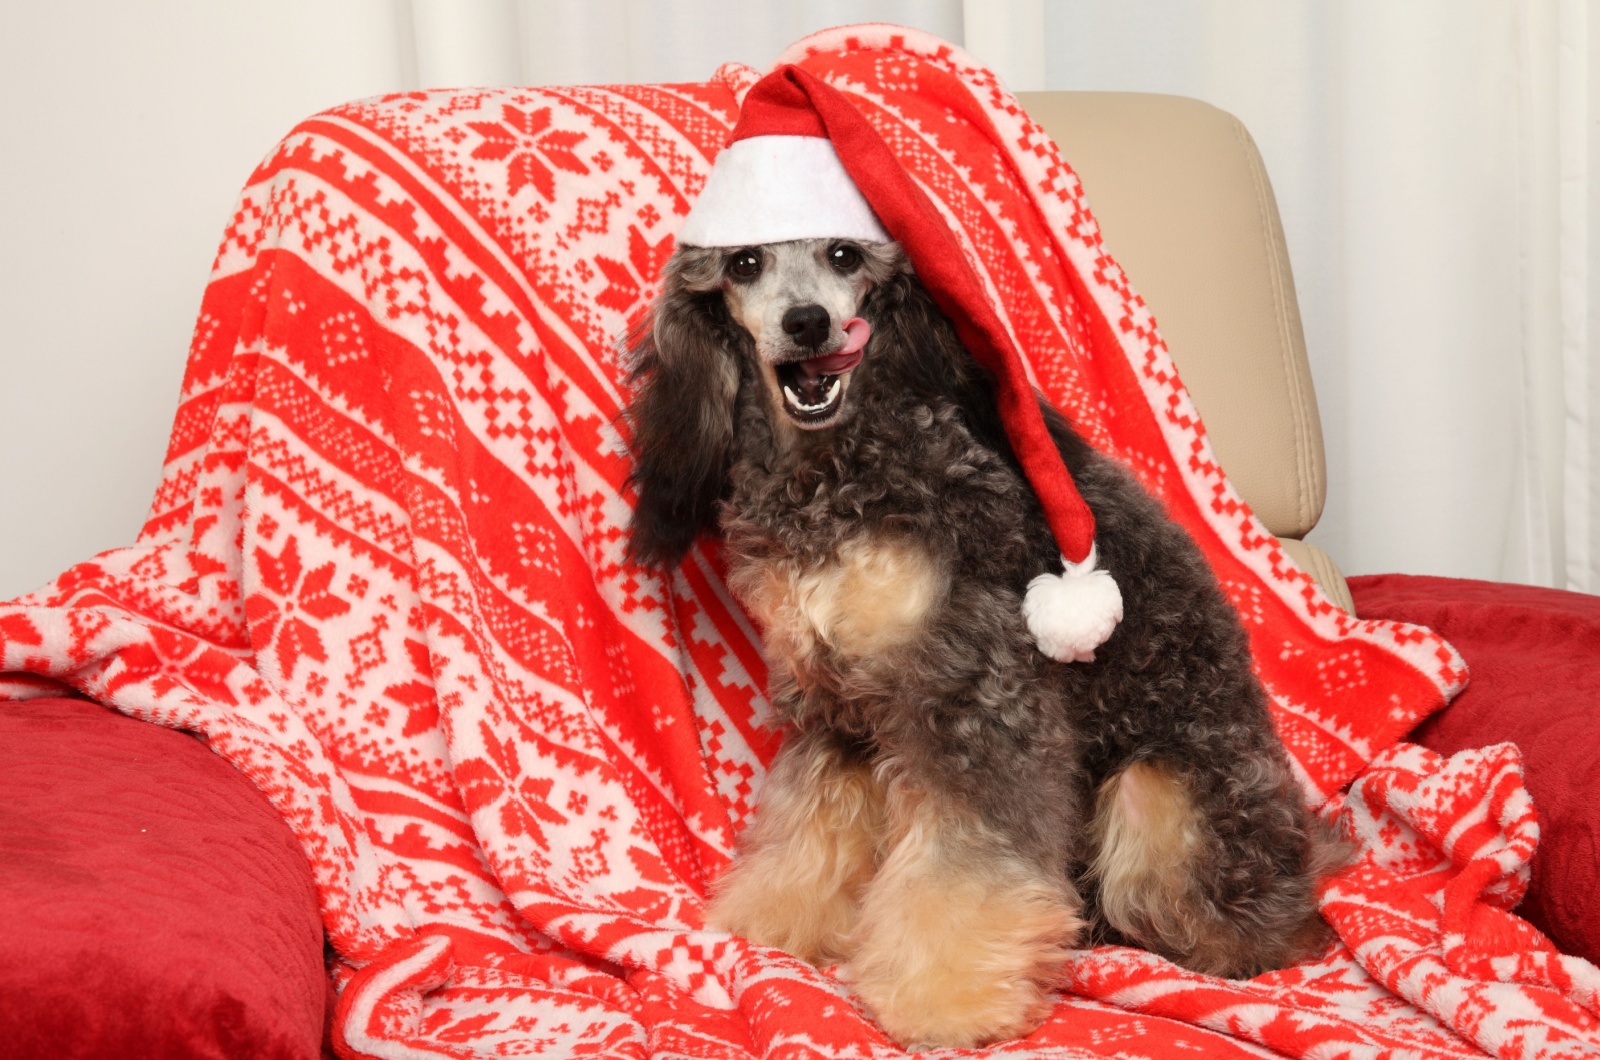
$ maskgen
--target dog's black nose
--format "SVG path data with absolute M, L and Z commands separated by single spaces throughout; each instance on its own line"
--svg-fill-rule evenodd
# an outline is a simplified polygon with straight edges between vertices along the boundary
M 828 311 L 820 305 L 810 304 L 793 307 L 786 311 L 782 319 L 783 330 L 800 346 L 810 348 L 820 347 L 828 338 L 831 331 L 831 323 Z

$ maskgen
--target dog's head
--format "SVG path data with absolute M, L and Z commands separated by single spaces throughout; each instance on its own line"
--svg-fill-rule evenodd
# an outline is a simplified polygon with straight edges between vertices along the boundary
M 633 432 L 634 482 L 639 494 L 628 548 L 634 560 L 666 568 L 677 563 L 701 529 L 712 524 L 727 487 L 740 405 L 758 404 L 778 453 L 826 442 L 831 433 L 846 428 L 859 411 L 852 395 L 863 376 L 885 385 L 933 389 L 961 353 L 952 332 L 919 284 L 898 244 L 811 239 L 735 248 L 680 247 L 665 267 L 663 288 L 649 327 L 632 336 L 630 346 L 636 390 L 627 414 Z
M 822 430 L 837 424 L 845 410 L 852 372 L 864 357 L 871 326 L 860 314 L 866 294 L 904 266 L 898 245 L 815 239 L 751 246 L 730 251 L 696 248 L 683 252 L 684 271 L 706 285 L 703 291 L 719 291 L 730 319 L 751 337 L 755 355 L 753 363 L 780 435 L 787 429 Z

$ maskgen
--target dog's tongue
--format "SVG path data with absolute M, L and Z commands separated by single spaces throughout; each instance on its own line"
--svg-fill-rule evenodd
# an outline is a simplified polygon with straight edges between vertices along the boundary
M 812 377 L 824 375 L 839 375 L 854 368 L 862 360 L 864 347 L 870 337 L 871 327 L 863 318 L 855 317 L 845 322 L 843 326 L 846 338 L 845 344 L 835 353 L 802 361 L 799 365 L 805 375 Z

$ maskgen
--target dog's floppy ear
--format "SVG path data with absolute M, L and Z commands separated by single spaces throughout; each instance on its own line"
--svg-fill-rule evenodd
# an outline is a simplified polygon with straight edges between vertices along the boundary
M 734 406 L 740 379 L 739 344 L 749 339 L 729 318 L 719 290 L 695 291 L 684 280 L 693 263 L 681 260 L 682 251 L 667 265 L 664 290 L 653 310 L 653 319 L 629 338 L 634 394 L 625 417 L 631 427 L 634 468 L 631 477 L 638 499 L 629 528 L 628 555 L 632 561 L 666 570 L 676 566 L 701 530 L 714 522 L 718 505 L 726 491 L 734 437 Z
M 917 392 L 949 398 L 961 407 L 966 425 L 978 441 L 1014 460 L 1000 417 L 994 393 L 994 377 L 962 346 L 949 320 L 909 269 L 904 269 L 876 285 L 864 310 L 873 324 L 873 334 L 880 356 L 895 358 L 894 369 L 899 382 Z
M 921 394 L 951 396 L 964 384 L 968 366 L 977 366 L 960 344 L 952 327 L 914 274 L 903 266 L 874 285 L 861 310 L 873 327 L 873 358 L 892 362 L 883 365 L 899 385 Z

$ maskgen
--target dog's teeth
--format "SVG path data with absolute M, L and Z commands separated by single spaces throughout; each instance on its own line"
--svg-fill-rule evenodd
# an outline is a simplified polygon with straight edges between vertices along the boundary
M 782 390 L 789 404 L 798 411 L 808 414 L 813 414 L 825 411 L 833 405 L 840 392 L 842 380 L 838 377 L 834 377 L 826 393 L 817 404 L 808 404 L 800 400 L 796 392 L 789 385 L 783 385 Z

